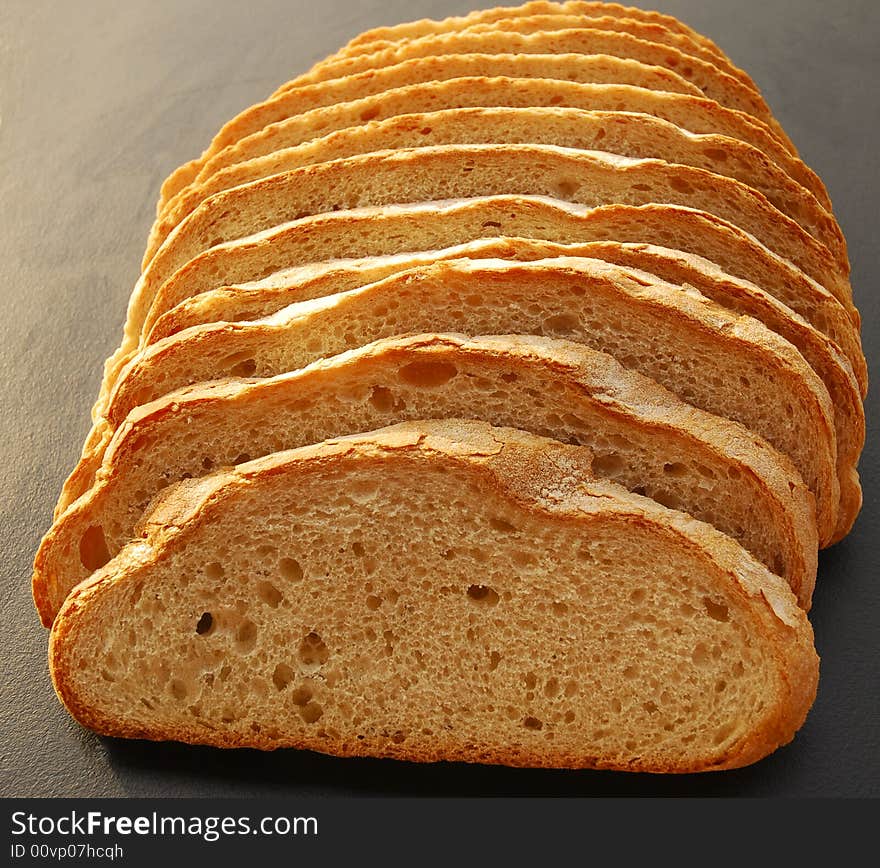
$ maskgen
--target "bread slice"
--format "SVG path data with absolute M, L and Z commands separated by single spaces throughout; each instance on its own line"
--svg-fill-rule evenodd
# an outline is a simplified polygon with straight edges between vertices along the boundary
M 637 87 L 627 83 L 616 69 L 613 73 L 620 83 L 581 83 L 580 64 L 594 58 L 577 55 L 544 56 L 455 55 L 437 59 L 416 59 L 396 66 L 338 81 L 355 85 L 347 96 L 336 91 L 337 103 L 295 112 L 299 104 L 279 104 L 274 121 L 246 132 L 265 118 L 247 121 L 247 111 L 232 122 L 225 139 L 233 140 L 218 150 L 212 149 L 188 184 L 202 184 L 221 169 L 303 143 L 334 131 L 399 115 L 465 107 L 541 107 L 560 106 L 590 110 L 621 111 L 648 114 L 668 121 L 695 134 L 717 134 L 740 140 L 757 148 L 816 197 L 825 209 L 831 210 L 830 198 L 820 179 L 802 161 L 788 152 L 764 125 L 747 114 L 722 107 L 713 101 L 686 93 L 675 93 L 650 87 L 650 80 Z M 318 98 L 329 99 L 320 89 L 336 85 L 334 81 L 290 91 L 289 97 L 305 98 L 306 105 Z M 421 75 L 433 75 L 438 79 L 399 86 L 396 82 Z M 163 200 L 160 215 L 172 204 Z M 375 87 L 390 88 L 375 94 Z
M 585 83 L 611 83 L 637 86 L 644 89 L 698 95 L 702 92 L 670 69 L 640 63 L 630 58 L 596 54 L 572 54 L 479 54 L 418 58 L 388 67 L 338 79 L 278 91 L 266 100 L 249 107 L 223 126 L 200 157 L 180 167 L 163 183 L 157 209 L 158 214 L 171 197 L 198 175 L 209 159 L 228 146 L 264 128 L 307 111 L 374 95 L 381 102 L 386 91 L 417 83 L 431 86 L 445 80 L 476 76 L 512 76 L 522 78 L 555 79 Z
M 603 54 L 633 59 L 646 64 L 668 68 L 698 87 L 705 96 L 727 107 L 748 113 L 769 126 L 781 143 L 794 153 L 795 149 L 758 91 L 713 64 L 684 53 L 676 48 L 639 38 L 629 33 L 586 27 L 531 33 L 498 30 L 485 32 L 464 31 L 423 37 L 377 51 L 316 66 L 290 83 L 292 87 L 345 77 L 365 71 L 393 65 L 417 57 L 435 57 L 453 54 L 481 53 L 494 54 Z
M 671 283 L 690 286 L 732 312 L 752 316 L 795 346 L 826 386 L 831 399 L 837 443 L 837 473 L 840 484 L 840 504 L 837 529 L 831 542 L 841 540 L 850 530 L 863 502 L 856 468 L 865 442 L 865 416 L 857 383 L 849 363 L 834 343 L 786 306 L 755 285 L 729 275 L 702 257 L 648 244 L 627 244 L 610 240 L 583 244 L 560 244 L 523 239 L 484 239 L 442 250 L 350 261 L 334 261 L 278 273 L 260 281 L 201 294 L 163 315 L 151 331 L 150 344 L 184 329 L 207 323 L 252 320 L 271 315 L 287 305 L 376 282 L 401 271 L 440 260 L 460 258 L 526 260 L 565 256 L 594 258 L 645 271 Z
M 607 483 L 592 481 L 589 450 L 474 423 L 415 423 L 272 456 L 171 488 L 146 519 L 139 539 L 72 593 L 52 626 L 49 664 L 57 693 L 75 719 L 102 734 L 231 746 L 309 748 L 332 754 L 677 772 L 727 768 L 755 761 L 793 737 L 815 696 L 818 668 L 809 622 L 787 587 L 730 539 L 706 525 Z
M 793 346 L 753 319 L 733 315 L 693 290 L 669 284 L 651 275 L 595 260 L 563 257 L 524 263 L 493 260 L 457 260 L 421 267 L 339 295 L 302 302 L 258 323 L 214 324 L 187 331 L 153 345 L 130 361 L 114 386 L 103 417 L 112 433 L 134 407 L 188 384 L 229 376 L 272 375 L 386 337 L 415 332 L 462 331 L 469 334 L 534 334 L 570 339 L 612 354 L 627 367 L 638 370 L 700 409 L 741 422 L 790 457 L 817 499 L 820 541 L 826 542 L 834 531 L 839 497 L 833 415 L 826 387 Z
M 717 135 L 696 135 L 660 119 L 640 113 L 591 111 L 554 107 L 528 108 L 499 107 L 458 109 L 398 116 L 363 126 L 350 127 L 303 144 L 232 166 L 209 177 L 204 184 L 188 187 L 167 207 L 152 233 L 144 262 L 148 262 L 174 227 L 212 194 L 304 166 L 376 151 L 453 144 L 547 144 L 587 150 L 599 149 L 631 158 L 654 158 L 703 169 L 743 182 L 764 195 L 771 204 L 828 247 L 846 251 L 846 242 L 836 221 L 812 195 L 756 149 L 736 139 Z
M 704 210 L 749 232 L 773 251 L 789 259 L 834 294 L 849 310 L 853 309 L 845 250 L 831 251 L 771 205 L 762 194 L 734 180 L 700 169 L 648 159 L 635 160 L 612 154 L 544 145 L 448 145 L 377 153 L 308 166 L 219 193 L 206 200 L 171 233 L 140 278 L 129 305 L 122 351 L 136 347 L 161 312 L 148 310 L 161 286 L 177 269 L 208 248 L 304 216 L 352 207 L 506 194 L 554 196 L 583 205 L 669 203 Z
M 672 47 L 684 54 L 700 59 L 716 67 L 753 90 L 759 90 L 747 73 L 735 66 L 729 59 L 706 47 L 688 35 L 673 31 L 660 24 L 640 21 L 628 17 L 610 16 L 601 13 L 597 15 L 554 13 L 512 16 L 497 19 L 490 23 L 476 23 L 445 32 L 471 34 L 501 32 L 512 32 L 528 34 L 585 28 L 622 32 L 646 41 Z M 320 70 L 327 66 L 349 59 L 401 47 L 405 44 L 398 40 L 389 40 L 355 47 L 347 47 L 315 64 L 311 70 Z
M 34 596 L 45 625 L 50 625 L 70 589 L 114 557 L 129 539 L 148 502 L 169 484 L 263 455 L 408 420 L 447 418 L 473 418 L 591 447 L 595 474 L 711 524 L 734 538 L 756 558 L 789 583 L 801 604 L 808 608 L 816 571 L 817 541 L 814 500 L 792 465 L 764 441 L 739 426 L 688 406 L 651 381 L 620 366 L 611 357 L 569 342 L 520 335 L 469 339 L 457 336 L 424 335 L 381 341 L 290 373 L 255 381 L 229 380 L 182 390 L 132 411 L 116 432 L 93 486 L 47 533 L 36 556 L 33 580 Z
M 565 243 L 585 243 L 612 240 L 677 249 L 716 263 L 724 272 L 756 285 L 794 311 L 838 345 L 851 363 L 863 397 L 867 382 L 867 369 L 857 328 L 841 304 L 829 292 L 742 231 L 706 213 L 679 206 L 660 205 L 636 206 L 617 205 L 588 209 L 545 197 L 495 196 L 454 201 L 340 211 L 306 218 L 204 252 L 178 271 L 162 286 L 153 303 L 156 322 L 147 339 L 165 315 L 189 298 L 222 286 L 250 281 L 284 269 L 330 259 L 375 256 L 452 247 L 480 237 L 507 235 Z
M 490 24 L 499 20 L 522 16 L 558 14 L 563 15 L 579 15 L 587 17 L 614 16 L 661 26 L 670 32 L 680 34 L 687 37 L 722 61 L 728 61 L 727 55 L 709 38 L 697 32 L 672 16 L 614 3 L 567 0 L 558 3 L 545 0 L 532 0 L 519 6 L 476 10 L 464 16 L 450 17 L 440 20 L 425 19 L 376 28 L 363 32 L 349 41 L 341 52 L 369 50 L 369 45 L 384 42 L 400 42 L 425 36 L 458 31 L 479 24 Z

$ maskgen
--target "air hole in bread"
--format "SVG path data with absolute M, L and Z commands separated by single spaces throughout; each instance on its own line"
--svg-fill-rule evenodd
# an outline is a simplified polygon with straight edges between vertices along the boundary
M 703 602 L 706 611 L 711 619 L 721 622 L 725 622 L 729 621 L 729 610 L 726 604 L 715 601 L 708 597 L 704 597 Z
M 535 730 L 541 730 L 543 727 L 543 722 L 537 718 L 532 716 L 527 716 L 523 721 L 523 726 L 528 729 Z
M 278 663 L 273 671 L 272 680 L 274 685 L 279 692 L 283 690 L 295 679 L 295 673 L 291 666 L 284 663 Z
M 497 604 L 499 600 L 499 595 L 494 589 L 488 586 L 480 585 L 470 585 L 467 590 L 467 597 L 475 603 L 487 606 L 493 606 Z
M 303 707 L 307 705 L 311 700 L 313 696 L 313 692 L 310 686 L 306 684 L 297 687 L 291 694 L 291 701 L 295 706 Z
M 596 141 L 600 141 L 605 138 L 606 134 L 606 130 L 600 127 L 595 133 L 595 137 Z
M 670 463 L 665 463 L 663 467 L 663 472 L 668 476 L 675 478 L 682 478 L 688 476 L 688 469 L 686 465 L 680 462 L 672 462 Z
M 358 557 L 363 557 L 365 553 L 365 549 L 362 543 L 356 540 L 351 546 L 352 552 Z
M 300 709 L 300 714 L 304 722 L 308 724 L 317 722 L 321 717 L 323 713 L 322 707 L 317 702 L 310 702 Z
M 205 574 L 208 579 L 212 581 L 218 581 L 224 577 L 225 573 L 224 567 L 219 562 L 211 562 L 206 565 L 205 570 Z
M 692 653 L 691 658 L 694 665 L 699 668 L 706 666 L 710 663 L 710 653 L 704 643 L 698 643 L 695 647 Z
M 186 684 L 181 679 L 173 679 L 170 683 L 169 688 L 173 697 L 178 700 L 184 700 L 186 697 L 188 692 Z
M 256 361 L 251 358 L 242 361 L 236 364 L 229 369 L 229 375 L 233 377 L 251 377 L 256 371 Z
M 632 664 L 625 667 L 623 671 L 623 676 L 628 679 L 632 679 L 637 677 L 639 670 L 637 666 Z
M 260 599 L 272 608 L 277 608 L 283 599 L 283 593 L 274 585 L 268 581 L 262 581 L 257 584 L 256 590 Z
M 195 628 L 197 635 L 208 635 L 212 630 L 214 622 L 213 621 L 213 617 L 210 612 L 204 612 L 200 617 Z
M 559 683 L 557 678 L 552 677 L 545 683 L 544 690 L 545 696 L 552 699 L 559 694 Z
M 491 651 L 489 655 L 489 670 L 494 671 L 498 666 L 502 658 L 501 653 L 496 651 Z
M 482 229 L 501 229 L 503 223 L 496 221 L 485 221 L 482 225 Z
M 683 194 L 690 195 L 694 192 L 693 186 L 683 179 L 676 177 L 672 177 L 669 181 L 670 186 L 675 190 Z
M 693 76 L 693 68 L 690 66 L 686 66 L 681 69 L 681 73 L 685 78 L 689 78 Z
M 492 528 L 498 531 L 506 533 L 516 532 L 518 530 L 514 525 L 502 518 L 494 517 L 490 519 L 489 523 Z
M 638 184 L 634 184 L 630 185 L 632 189 L 637 190 L 643 192 L 647 192 L 651 191 L 651 185 L 643 183 Z
M 279 572 L 283 579 L 290 582 L 298 582 L 302 580 L 304 574 L 301 565 L 294 558 L 285 557 L 280 559 L 279 564 Z
M 380 412 L 390 412 L 394 403 L 392 393 L 388 388 L 380 386 L 374 386 L 371 391 L 369 400 L 372 406 Z
M 236 630 L 235 637 L 235 642 L 239 652 L 246 653 L 250 651 L 255 647 L 257 638 L 257 627 L 250 619 L 243 619 Z
M 310 632 L 301 640 L 298 650 L 298 657 L 301 671 L 307 674 L 313 673 L 326 663 L 330 655 L 329 650 L 320 635 L 315 632 Z
M 424 127 L 419 131 L 421 135 L 430 135 L 433 131 L 431 127 Z
M 380 112 L 380 108 L 376 105 L 361 112 L 360 117 L 361 122 L 367 122 L 377 118 Z
M 597 476 L 602 477 L 614 478 L 622 472 L 625 467 L 625 463 L 622 457 L 614 452 L 609 454 L 599 455 L 594 456 L 592 463 L 595 472 Z
M 209 456 L 204 456 L 202 462 L 202 468 L 207 471 L 211 471 L 214 467 L 214 463 L 213 459 Z
M 561 178 L 556 181 L 554 188 L 555 191 L 562 200 L 571 200 L 581 188 L 581 183 L 577 179 L 565 178 Z
M 85 531 L 80 540 L 79 547 L 80 560 L 83 566 L 90 571 L 94 571 L 102 567 L 110 561 L 110 555 L 103 529 L 101 525 L 92 525 Z
M 703 152 L 707 158 L 715 162 L 723 163 L 727 161 L 728 155 L 725 150 L 718 148 L 705 148 Z
M 381 598 L 375 595 L 368 595 L 366 598 L 366 604 L 367 608 L 374 611 L 378 609 L 381 605 Z
M 550 317 L 544 321 L 544 326 L 547 331 L 555 334 L 564 335 L 569 335 L 579 327 L 579 319 L 575 314 L 569 313 L 561 313 Z
M 637 588 L 631 592 L 630 597 L 630 601 L 635 604 L 638 605 L 642 604 L 645 600 L 647 596 L 647 591 L 643 588 Z

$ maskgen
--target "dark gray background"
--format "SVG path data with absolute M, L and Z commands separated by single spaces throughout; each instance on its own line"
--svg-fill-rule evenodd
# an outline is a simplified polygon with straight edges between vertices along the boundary
M 823 665 L 818 700 L 796 742 L 752 768 L 722 774 L 669 778 L 586 772 L 571 773 L 334 759 L 304 752 L 231 752 L 100 739 L 76 726 L 54 698 L 45 662 L 46 638 L 33 609 L 29 588 L 31 558 L 49 519 L 61 483 L 79 454 L 104 359 L 118 343 L 128 294 L 136 278 L 160 183 L 178 164 L 199 154 L 222 123 L 369 26 L 463 13 L 479 4 L 444 0 L 320 0 L 77 2 L 2 0 L 0 4 L 0 329 L 2 548 L 2 676 L 0 680 L 0 794 L 15 796 L 422 794 L 705 794 L 784 796 L 876 796 L 880 790 L 878 556 L 874 544 L 880 534 L 876 387 L 868 399 L 869 437 L 861 465 L 866 503 L 855 532 L 822 557 L 812 617 Z M 737 0 L 654 0 L 653 4 L 711 36 L 753 76 L 805 159 L 825 180 L 850 246 L 856 302 L 863 313 L 865 354 L 876 362 L 880 337 L 876 278 L 880 54 L 880 4 L 873 0 Z

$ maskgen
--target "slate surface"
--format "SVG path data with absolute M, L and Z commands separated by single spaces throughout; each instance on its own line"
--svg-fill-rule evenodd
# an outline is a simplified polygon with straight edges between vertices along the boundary
M 822 659 L 821 692 L 806 725 L 792 745 L 752 768 L 721 775 L 661 778 L 603 773 L 538 772 L 448 765 L 422 767 L 390 762 L 338 760 L 294 750 L 267 755 L 98 739 L 72 722 L 54 699 L 45 662 L 46 634 L 38 624 L 29 595 L 30 563 L 63 479 L 78 456 L 104 360 L 118 341 L 127 297 L 136 277 L 160 182 L 175 166 L 197 155 L 222 123 L 367 27 L 422 17 L 464 13 L 475 3 L 432 0 L 251 0 L 247 3 L 211 0 L 65 3 L 8 0 L 0 5 L 0 275 L 3 315 L 0 319 L 0 476 L 3 676 L 0 680 L 0 795 L 24 796 L 423 794 L 860 796 L 878 794 L 880 631 L 877 539 L 880 533 L 877 389 L 868 397 L 869 441 L 860 467 L 866 492 L 864 510 L 851 537 L 823 555 L 812 618 Z M 864 319 L 864 342 L 869 361 L 880 358 L 875 222 L 880 200 L 877 165 L 880 4 L 867 0 L 829 4 L 821 0 L 656 0 L 656 5 L 713 37 L 759 83 L 776 115 L 828 187 L 849 242 L 856 299 Z

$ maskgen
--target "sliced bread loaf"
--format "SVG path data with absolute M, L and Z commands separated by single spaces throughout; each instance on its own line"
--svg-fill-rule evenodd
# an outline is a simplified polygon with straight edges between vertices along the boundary
M 398 116 L 361 126 L 349 127 L 300 145 L 234 165 L 209 177 L 205 183 L 188 187 L 166 208 L 152 233 L 145 258 L 147 263 L 174 227 L 206 199 L 215 193 L 300 167 L 376 151 L 454 144 L 546 144 L 578 149 L 602 150 L 632 158 L 656 158 L 671 163 L 693 166 L 741 181 L 763 194 L 771 204 L 828 247 L 846 251 L 845 239 L 836 221 L 813 196 L 756 148 L 726 136 L 693 134 L 666 121 L 642 113 L 593 111 L 554 107 L 524 108 L 499 107 L 458 109 Z
M 44 623 L 49 626 L 70 589 L 106 563 L 129 541 L 148 502 L 169 484 L 264 455 L 407 420 L 446 418 L 473 418 L 591 447 L 595 474 L 709 523 L 731 536 L 790 585 L 803 606 L 808 607 L 815 579 L 817 544 L 814 501 L 793 466 L 765 442 L 736 424 L 690 407 L 648 379 L 623 368 L 609 356 L 569 342 L 526 336 L 475 338 L 425 335 L 381 341 L 293 372 L 262 380 L 229 380 L 183 389 L 131 412 L 109 445 L 93 487 L 55 524 L 43 540 L 35 560 L 33 589 Z
M 731 276 L 701 257 L 649 244 L 630 244 L 613 241 L 566 244 L 520 239 L 483 239 L 443 250 L 368 259 L 331 262 L 280 272 L 261 281 L 204 293 L 177 306 L 160 318 L 147 340 L 150 344 L 186 328 L 212 322 L 236 322 L 269 316 L 289 304 L 347 290 L 379 280 L 409 268 L 444 259 L 467 258 L 538 259 L 560 256 L 597 258 L 654 274 L 667 282 L 691 286 L 729 311 L 752 316 L 794 345 L 826 385 L 831 399 L 837 443 L 837 467 L 841 497 L 837 529 L 831 542 L 837 541 L 849 532 L 861 506 L 862 498 L 856 467 L 865 441 L 865 416 L 857 382 L 847 359 L 835 344 L 789 308 L 752 283 Z
M 272 375 L 386 337 L 413 332 L 461 331 L 470 334 L 534 334 L 570 339 L 609 353 L 699 408 L 741 422 L 790 457 L 817 498 L 820 541 L 826 542 L 834 531 L 839 498 L 833 413 L 825 386 L 793 346 L 750 317 L 737 317 L 691 289 L 669 284 L 651 275 L 595 260 L 563 257 L 533 262 L 456 260 L 413 269 L 359 289 L 294 305 L 259 323 L 213 324 L 188 330 L 150 346 L 122 369 L 103 414 L 110 431 L 116 430 L 131 409 L 187 384 L 229 376 Z
M 57 693 L 75 719 L 102 734 L 234 746 L 309 748 L 335 754 L 682 772 L 739 766 L 758 759 L 793 737 L 815 696 L 818 668 L 809 623 L 788 588 L 729 538 L 711 527 L 592 477 L 589 450 L 471 422 L 422 422 L 272 456 L 170 488 L 143 523 L 139 538 L 69 596 L 51 631 L 50 668 Z

